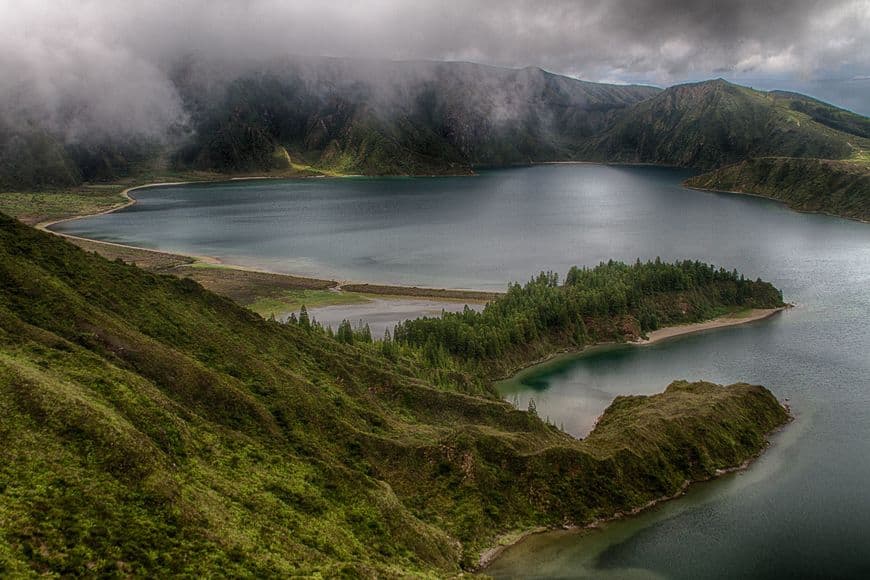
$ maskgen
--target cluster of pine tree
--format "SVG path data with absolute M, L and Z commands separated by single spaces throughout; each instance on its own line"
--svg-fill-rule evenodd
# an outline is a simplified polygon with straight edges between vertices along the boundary
M 339 325 L 334 332 L 331 326 L 325 326 L 318 322 L 314 317 L 310 316 L 305 305 L 302 305 L 298 316 L 294 313 L 290 314 L 286 321 L 287 324 L 293 324 L 307 330 L 321 333 L 331 337 L 342 343 L 348 344 L 363 343 L 372 343 L 373 339 L 369 325 L 362 320 L 355 326 L 345 319 Z
M 370 345 L 391 361 L 405 359 L 437 384 L 456 382 L 455 371 L 472 370 L 478 376 L 494 376 L 561 349 L 576 349 L 594 343 L 636 338 L 660 327 L 700 321 L 741 308 L 769 308 L 783 305 L 781 292 L 767 282 L 747 279 L 737 273 L 696 261 L 668 263 L 657 260 L 632 264 L 610 261 L 591 268 L 572 267 L 562 284 L 555 273 L 544 271 L 524 285 L 516 283 L 509 285 L 507 293 L 492 301 L 480 312 L 467 307 L 460 312 L 442 312 L 441 316 L 420 318 L 397 324 L 392 335 L 388 329 L 381 340 L 374 340 L 369 326 L 362 321 L 355 325 L 344 319 L 335 331 L 316 321 L 303 305 L 298 315 L 292 314 L 286 322 L 330 337 L 343 344 Z
M 695 261 L 666 263 L 657 260 L 630 265 L 612 261 L 590 268 L 572 268 L 561 286 L 557 274 L 545 271 L 524 285 L 511 284 L 506 294 L 490 303 L 480 313 L 467 307 L 460 313 L 444 313 L 439 317 L 426 317 L 401 323 L 396 327 L 393 341 L 419 349 L 426 362 L 438 368 L 449 356 L 464 361 L 484 361 L 499 358 L 543 342 L 555 346 L 580 346 L 602 340 L 619 340 L 627 334 L 625 328 L 636 328 L 642 334 L 660 326 L 702 320 L 737 307 L 774 307 L 782 304 L 782 294 L 768 282 L 747 280 L 735 271 L 728 271 Z

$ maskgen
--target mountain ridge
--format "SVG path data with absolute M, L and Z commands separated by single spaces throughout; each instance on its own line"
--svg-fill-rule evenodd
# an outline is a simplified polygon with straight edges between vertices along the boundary
M 870 119 L 804 95 L 783 91 L 759 91 L 720 79 L 677 85 L 662 90 L 651 86 L 599 84 L 554 74 L 535 67 L 509 69 L 463 62 L 354 60 L 333 58 L 296 58 L 269 63 L 255 73 L 215 69 L 190 61 L 179 64 L 171 77 L 187 112 L 187 125 L 175 127 L 162 143 L 134 137 L 67 143 L 34 120 L 0 124 L 0 188 L 8 191 L 61 190 L 78 187 L 83 183 L 110 183 L 144 177 L 204 173 L 223 175 L 449 175 L 474 173 L 475 169 L 556 161 L 653 164 L 710 170 L 763 157 L 816 158 L 838 160 L 863 158 L 870 149 Z M 808 206 L 831 207 L 830 191 L 818 189 Z M 842 175 L 857 177 L 848 187 L 870 197 L 863 180 L 851 171 Z
M 849 144 L 852 139 L 864 147 L 868 145 L 864 137 L 843 132 L 783 105 L 776 93 L 758 91 L 719 79 L 673 86 L 633 107 L 600 136 L 592 140 L 583 152 L 596 160 L 648 163 L 709 169 L 757 157 L 772 156 L 840 159 L 852 156 L 857 146 Z M 861 117 L 838 109 L 838 113 L 861 119 Z

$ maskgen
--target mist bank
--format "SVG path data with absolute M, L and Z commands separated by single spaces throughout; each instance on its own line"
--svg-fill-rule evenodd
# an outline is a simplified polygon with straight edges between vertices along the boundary
M 793 93 L 764 93 L 718 80 L 662 89 L 646 86 L 591 83 L 546 72 L 538 68 L 508 69 L 469 63 L 293 57 L 253 64 L 222 67 L 211 62 L 187 58 L 173 64 L 169 78 L 179 106 L 172 122 L 160 123 L 161 131 L 113 131 L 111 125 L 97 129 L 80 123 L 81 109 L 69 108 L 68 118 L 4 117 L 0 120 L 0 186 L 8 190 L 58 188 L 175 171 L 213 171 L 229 174 L 264 174 L 301 170 L 343 174 L 386 175 L 468 174 L 478 167 L 565 160 L 651 163 L 709 169 L 759 156 L 846 158 L 867 147 L 870 119 Z

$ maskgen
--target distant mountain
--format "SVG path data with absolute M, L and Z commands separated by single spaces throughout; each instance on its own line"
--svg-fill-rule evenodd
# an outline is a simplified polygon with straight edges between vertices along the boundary
M 628 107 L 654 95 L 660 90 L 644 86 L 618 86 L 585 82 L 532 68 L 513 70 L 467 63 L 402 62 L 394 63 L 326 59 L 292 63 L 282 70 L 236 79 L 222 89 L 223 95 L 205 95 L 197 82 L 180 75 L 178 83 L 194 111 L 195 137 L 176 158 L 182 164 L 199 168 L 237 171 L 269 168 L 286 163 L 285 149 L 291 160 L 347 172 L 371 174 L 468 173 L 476 165 L 501 165 L 574 158 L 582 143 Z
M 260 66 L 257 73 L 211 68 L 193 60 L 177 66 L 171 76 L 187 112 L 188 125 L 176 128 L 162 143 L 128 138 L 66 143 L 33 120 L 13 129 L 0 125 L 0 189 L 64 188 L 85 181 L 105 181 L 153 173 L 155 168 L 253 174 L 315 168 L 322 171 L 357 174 L 463 174 L 482 166 L 499 166 L 558 160 L 647 163 L 711 169 L 758 157 L 779 157 L 845 159 L 870 149 L 870 119 L 796 93 L 758 91 L 719 80 L 677 86 L 667 89 L 590 83 L 532 68 L 513 70 L 468 63 L 400 62 L 318 58 L 295 58 Z
M 672 165 L 708 169 L 760 156 L 778 156 L 840 159 L 852 156 L 870 129 L 870 120 L 801 95 L 759 91 L 719 80 L 674 86 L 629 109 L 599 136 L 589 141 L 583 149 L 583 156 L 595 160 Z

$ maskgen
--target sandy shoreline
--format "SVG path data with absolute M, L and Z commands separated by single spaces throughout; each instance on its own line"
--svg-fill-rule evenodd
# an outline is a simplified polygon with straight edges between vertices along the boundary
M 767 309 L 753 309 L 743 316 L 728 315 L 701 322 L 666 327 L 649 333 L 648 338 L 625 342 L 601 342 L 587 345 L 579 349 L 562 349 L 513 369 L 505 374 L 494 379 L 495 383 L 515 379 L 530 369 L 565 358 L 569 358 L 583 354 L 590 350 L 623 345 L 646 346 L 674 338 L 700 332 L 755 322 L 771 317 L 793 306 L 787 305 L 782 307 Z
M 628 343 L 643 346 L 654 344 L 672 338 L 713 329 L 723 328 L 752 322 L 768 318 L 788 308 L 789 306 L 767 309 L 752 309 L 744 316 L 725 316 L 702 322 L 667 327 L 650 332 L 647 339 L 642 339 Z
M 168 258 L 179 257 L 188 259 L 193 263 L 199 262 L 223 267 L 230 270 L 258 273 L 309 281 L 313 283 L 322 281 L 316 278 L 278 272 L 229 263 L 212 256 L 202 256 L 158 250 L 125 244 L 98 240 L 52 230 L 52 226 L 76 220 L 114 213 L 134 205 L 138 201 L 130 193 L 141 189 L 196 184 L 218 183 L 222 181 L 202 180 L 186 180 L 188 181 L 160 182 L 132 186 L 120 192 L 125 202 L 102 211 L 42 221 L 32 227 L 74 241 L 79 241 L 94 245 L 140 252 Z M 472 302 L 488 302 L 502 293 L 498 292 L 456 288 L 436 288 L 387 284 L 379 284 L 362 281 L 330 280 L 335 291 L 345 290 L 349 292 L 378 294 L 385 297 L 396 296 L 425 299 L 464 300 Z M 272 177 L 239 177 L 222 180 L 225 182 L 265 179 L 289 179 L 281 176 Z

